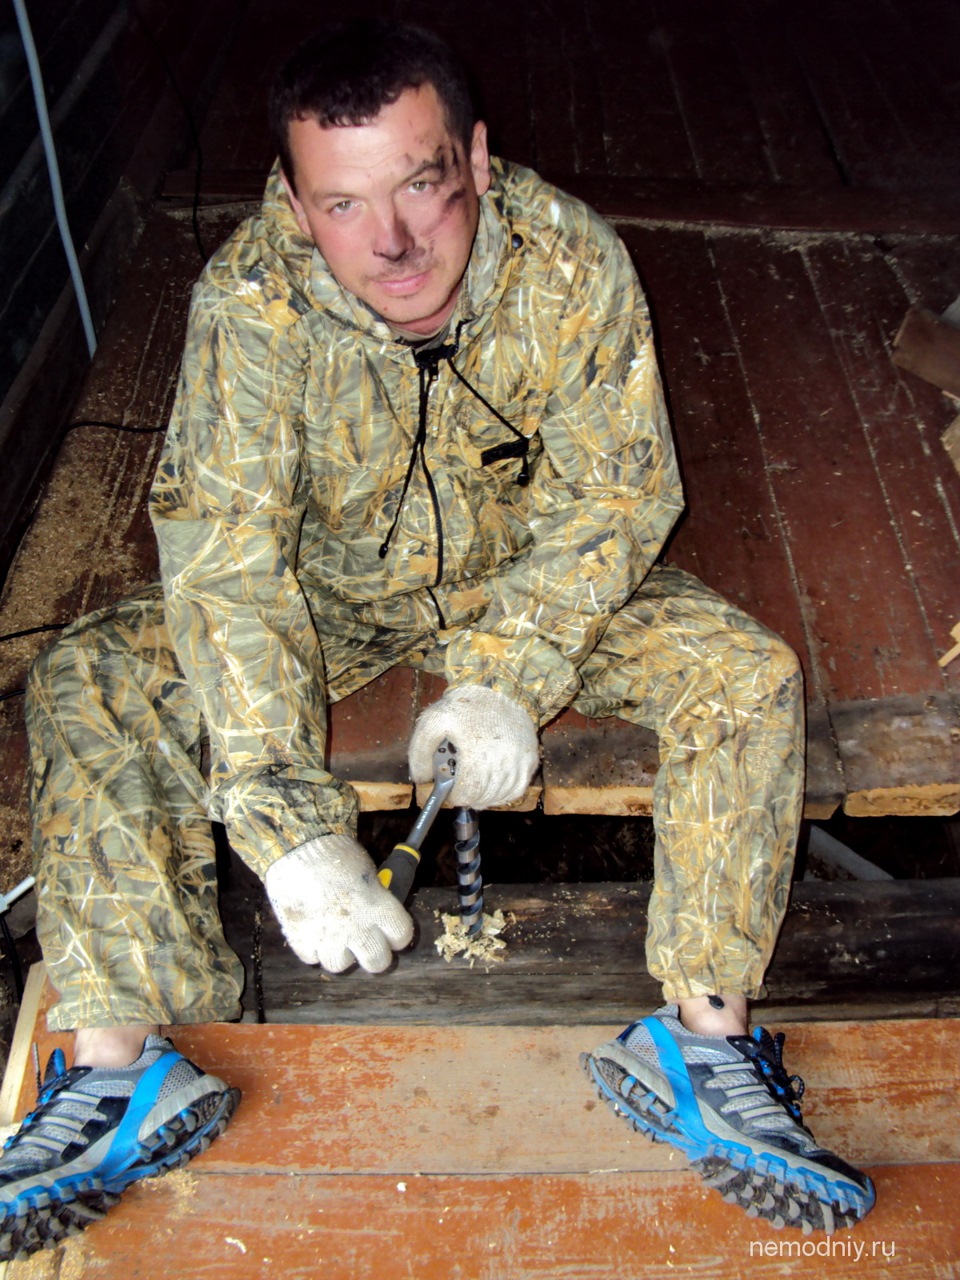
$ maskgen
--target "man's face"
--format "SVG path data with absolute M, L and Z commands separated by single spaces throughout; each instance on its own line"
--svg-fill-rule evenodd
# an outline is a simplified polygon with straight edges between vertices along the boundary
M 490 177 L 485 125 L 476 124 L 469 157 L 449 133 L 440 100 L 432 84 L 406 90 L 366 125 L 322 128 L 315 120 L 293 120 L 288 129 L 297 193 L 285 182 L 300 226 L 311 237 L 338 282 L 389 322 L 417 333 L 430 334 L 438 330 L 452 312 L 477 230 L 480 197 L 489 189 Z

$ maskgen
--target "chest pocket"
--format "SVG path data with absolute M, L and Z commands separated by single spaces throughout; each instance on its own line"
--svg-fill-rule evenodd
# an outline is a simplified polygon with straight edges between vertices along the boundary
M 542 451 L 539 429 L 546 396 L 533 377 L 519 377 L 513 387 L 506 386 L 504 377 L 495 378 L 498 388 L 485 387 L 457 368 L 454 363 L 451 367 L 456 390 L 452 415 L 456 424 L 456 436 L 460 455 L 480 479 L 499 484 L 512 482 L 524 488 L 529 482 L 532 465 Z

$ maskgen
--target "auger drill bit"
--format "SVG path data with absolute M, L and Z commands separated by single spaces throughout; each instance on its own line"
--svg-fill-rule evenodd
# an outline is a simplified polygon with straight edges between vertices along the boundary
M 479 827 L 476 811 L 462 806 L 456 812 L 454 820 L 456 843 L 458 890 L 461 917 L 467 937 L 475 937 L 482 930 L 483 910 L 483 884 L 480 872 Z

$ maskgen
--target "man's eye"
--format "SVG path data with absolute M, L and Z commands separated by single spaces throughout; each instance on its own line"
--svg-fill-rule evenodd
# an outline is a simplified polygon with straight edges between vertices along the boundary
M 410 184 L 410 190 L 417 193 L 421 193 L 427 191 L 432 185 L 428 180 L 420 179 L 421 180 L 416 180 Z
M 340 214 L 348 212 L 353 206 L 353 202 L 349 200 L 342 200 L 331 207 L 331 212 Z

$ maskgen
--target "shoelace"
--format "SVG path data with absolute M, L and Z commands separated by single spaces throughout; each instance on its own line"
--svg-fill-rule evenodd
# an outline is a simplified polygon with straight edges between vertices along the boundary
M 48 1065 L 45 1083 L 39 1094 L 35 1107 L 24 1119 L 18 1132 L 6 1140 L 3 1148 L 5 1152 L 13 1148 L 20 1157 L 28 1159 L 31 1147 L 57 1154 L 70 1144 L 87 1145 L 89 1139 L 83 1136 L 82 1129 L 96 1113 L 100 1099 L 95 1095 L 70 1089 L 69 1084 L 87 1074 L 85 1069 L 67 1071 L 62 1051 L 56 1050 Z
M 788 1076 L 782 1062 L 784 1035 L 780 1032 L 773 1038 L 765 1029 L 757 1027 L 751 1037 L 730 1037 L 731 1042 L 744 1053 L 745 1061 L 714 1064 L 712 1077 L 705 1082 L 706 1086 L 722 1090 L 727 1099 L 720 1111 L 736 1111 L 750 1127 L 773 1129 L 784 1128 L 784 1121 L 803 1126 L 802 1114 L 799 1103 L 804 1091 L 804 1081 L 797 1075 Z
M 803 1096 L 805 1087 L 802 1079 L 798 1074 L 788 1075 L 784 1066 L 782 1058 L 785 1035 L 780 1031 L 773 1038 L 763 1027 L 757 1027 L 744 1047 L 744 1051 L 760 1071 L 764 1081 L 774 1098 L 784 1106 L 798 1123 L 802 1123 L 802 1115 L 799 1103 Z
M 96 1110 L 99 1099 L 90 1095 L 64 1089 L 43 1108 L 32 1112 L 25 1121 L 16 1146 L 24 1155 L 28 1147 L 37 1147 L 57 1154 L 72 1143 L 85 1146 L 89 1140 L 82 1134 L 82 1130 Z M 64 1104 L 80 1108 L 88 1114 L 82 1116 L 66 1113 L 60 1109 Z

